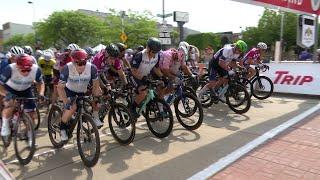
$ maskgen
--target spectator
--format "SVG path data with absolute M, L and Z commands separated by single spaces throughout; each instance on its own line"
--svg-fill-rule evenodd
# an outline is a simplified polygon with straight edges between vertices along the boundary
M 299 60 L 305 61 L 308 60 L 312 60 L 312 55 L 308 50 L 307 48 L 299 54 Z

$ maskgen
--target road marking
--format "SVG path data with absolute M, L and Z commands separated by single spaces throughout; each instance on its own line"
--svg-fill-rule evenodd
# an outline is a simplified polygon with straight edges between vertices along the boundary
M 216 162 L 212 164 L 208 167 L 201 171 L 188 178 L 188 180 L 192 180 L 207 179 L 220 171 L 246 154 L 263 143 L 277 135 L 293 125 L 303 120 L 308 116 L 317 111 L 320 109 L 320 104 L 317 104 L 317 105 L 310 109 L 289 120 L 265 133 L 254 140 L 234 151 L 228 155 L 220 159 Z

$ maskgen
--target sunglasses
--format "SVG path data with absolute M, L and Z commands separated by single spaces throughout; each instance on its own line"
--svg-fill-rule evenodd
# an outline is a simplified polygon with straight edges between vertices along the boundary
M 30 72 L 32 70 L 30 69 L 22 69 L 21 72 L 23 73 Z
M 78 66 L 82 66 L 86 65 L 87 61 L 77 61 L 75 62 Z

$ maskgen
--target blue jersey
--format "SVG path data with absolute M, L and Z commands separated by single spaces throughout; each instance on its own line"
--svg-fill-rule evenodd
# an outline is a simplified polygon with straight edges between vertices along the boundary
M 8 59 L 2 59 L 0 63 L 0 74 L 1 74 L 6 66 L 10 64 L 9 63 Z
M 32 83 L 35 81 L 40 82 L 42 82 L 41 70 L 40 69 L 37 65 L 33 64 L 30 71 L 27 76 L 25 76 L 21 75 L 20 70 L 18 70 L 16 63 L 14 63 L 5 67 L 0 76 L 0 84 L 3 85 L 9 86 L 12 89 L 16 91 L 22 91 L 26 90 L 31 87 Z

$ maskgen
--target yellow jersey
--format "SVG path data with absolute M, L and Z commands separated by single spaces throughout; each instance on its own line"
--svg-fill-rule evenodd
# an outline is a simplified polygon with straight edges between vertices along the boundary
M 46 76 L 53 75 L 53 68 L 56 63 L 57 62 L 53 59 L 49 59 L 51 60 L 47 61 L 42 57 L 40 57 L 38 61 L 38 66 L 41 68 L 42 74 Z

